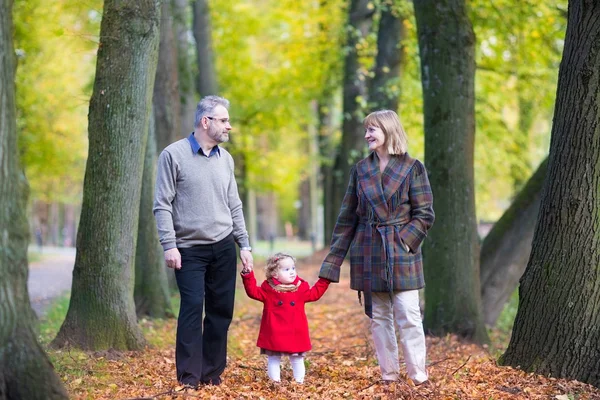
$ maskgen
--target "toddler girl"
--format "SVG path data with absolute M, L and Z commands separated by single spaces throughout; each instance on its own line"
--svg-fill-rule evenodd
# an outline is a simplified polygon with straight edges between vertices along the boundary
M 295 381 L 299 383 L 303 383 L 305 373 L 304 358 L 304 353 L 311 349 L 307 318 L 305 312 L 305 303 L 315 301 L 321 298 L 331 282 L 321 277 L 311 289 L 306 281 L 296 275 L 295 258 L 285 253 L 277 253 L 267 259 L 266 274 L 266 280 L 258 287 L 252 270 L 245 268 L 242 272 L 243 281 L 246 292 L 250 298 L 263 302 L 263 312 L 257 345 L 261 350 L 261 354 L 267 354 L 268 358 L 267 372 L 270 379 L 276 382 L 280 382 L 280 363 L 282 355 L 289 355 Z

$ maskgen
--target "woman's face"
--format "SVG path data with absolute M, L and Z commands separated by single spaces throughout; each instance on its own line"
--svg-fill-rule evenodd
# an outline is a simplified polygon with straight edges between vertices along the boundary
M 384 148 L 385 139 L 385 135 L 381 129 L 377 127 L 373 126 L 368 126 L 365 131 L 365 140 L 367 141 L 368 147 L 370 151 L 382 151 Z

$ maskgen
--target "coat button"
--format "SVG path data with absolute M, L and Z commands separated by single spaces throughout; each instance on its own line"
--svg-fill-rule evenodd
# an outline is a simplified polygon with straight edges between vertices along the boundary
M 279 306 L 283 305 L 283 301 L 279 300 L 281 301 L 277 301 L 279 302 L 277 303 Z
M 292 305 L 290 306 L 294 306 L 295 304 L 295 303 L 293 300 L 290 304 Z

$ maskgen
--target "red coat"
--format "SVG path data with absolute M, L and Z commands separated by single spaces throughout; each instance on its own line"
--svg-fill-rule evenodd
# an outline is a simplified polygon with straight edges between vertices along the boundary
M 297 281 L 301 282 L 297 290 L 290 292 L 277 292 L 266 279 L 259 288 L 256 283 L 254 272 L 242 276 L 245 289 L 249 297 L 262 302 L 264 304 L 257 346 L 266 350 L 288 353 L 298 353 L 307 351 L 311 349 L 307 317 L 305 311 L 305 303 L 315 301 L 321 298 L 327 289 L 330 282 L 321 277 L 311 289 L 306 281 L 298 277 Z

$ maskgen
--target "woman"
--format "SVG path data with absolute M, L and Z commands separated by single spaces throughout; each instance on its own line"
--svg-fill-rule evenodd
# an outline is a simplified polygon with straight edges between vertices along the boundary
M 427 381 L 425 339 L 420 312 L 418 290 L 424 286 L 421 244 L 434 221 L 433 198 L 426 170 L 422 163 L 407 154 L 407 136 L 396 113 L 390 110 L 372 112 L 364 119 L 365 137 L 371 154 L 352 167 L 348 186 L 334 230 L 330 250 L 322 265 L 319 276 L 334 282 L 339 282 L 341 264 L 350 248 L 351 278 L 351 288 L 358 291 L 359 298 L 364 293 L 365 312 L 371 319 L 371 329 L 383 380 L 387 383 L 399 379 L 398 349 L 394 327 L 394 320 L 399 330 L 408 376 L 418 385 Z

